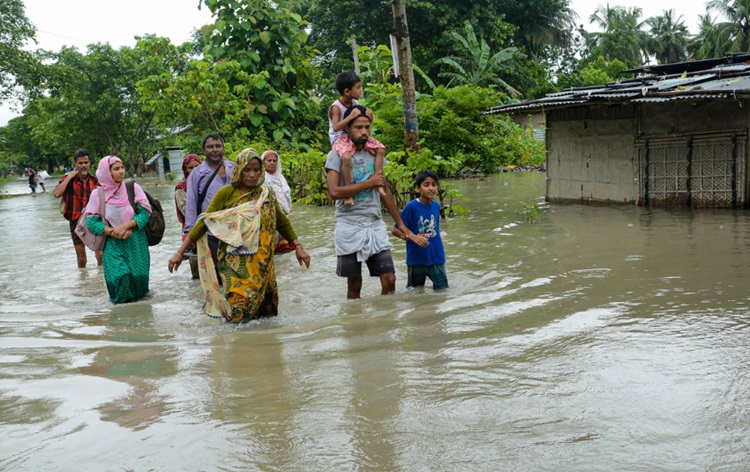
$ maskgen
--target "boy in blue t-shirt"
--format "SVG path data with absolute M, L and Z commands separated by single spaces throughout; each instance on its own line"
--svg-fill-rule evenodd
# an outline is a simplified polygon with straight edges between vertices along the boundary
M 391 233 L 407 242 L 406 253 L 406 261 L 408 269 L 408 275 L 407 288 L 424 286 L 427 276 L 432 281 L 434 290 L 449 288 L 445 266 L 445 254 L 440 234 L 439 224 L 440 216 L 440 206 L 434 199 L 438 192 L 439 184 L 437 175 L 432 170 L 423 170 L 416 175 L 415 186 L 421 197 L 408 203 L 400 214 L 404 224 L 414 233 L 408 237 L 396 227 Z

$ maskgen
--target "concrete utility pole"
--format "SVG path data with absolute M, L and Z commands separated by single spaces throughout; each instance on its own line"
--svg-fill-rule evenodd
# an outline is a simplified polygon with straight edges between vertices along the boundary
M 393 10 L 395 34 L 398 44 L 398 52 L 400 72 L 400 78 L 402 90 L 405 147 L 416 151 L 418 148 L 418 120 L 416 104 L 415 89 L 411 50 L 405 6 L 405 0 L 393 0 L 392 6 Z

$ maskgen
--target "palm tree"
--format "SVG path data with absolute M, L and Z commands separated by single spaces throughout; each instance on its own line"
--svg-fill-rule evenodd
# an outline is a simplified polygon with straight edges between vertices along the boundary
M 522 56 L 515 47 L 506 48 L 491 56 L 490 47 L 483 38 L 477 39 L 475 32 L 468 20 L 464 24 L 466 36 L 465 37 L 456 32 L 451 33 L 453 37 L 461 45 L 465 53 L 465 57 L 450 56 L 439 59 L 436 63 L 441 63 L 450 67 L 452 71 L 439 73 L 439 77 L 444 77 L 459 84 L 469 84 L 477 86 L 487 86 L 493 84 L 498 84 L 506 90 L 513 98 L 520 98 L 520 92 L 501 79 L 498 75 L 505 67 L 508 61 L 517 56 Z
M 687 60 L 687 48 L 689 33 L 687 28 L 682 20 L 682 14 L 674 19 L 674 10 L 665 10 L 663 15 L 649 18 L 645 22 L 650 28 L 651 37 L 648 46 L 648 52 L 656 57 L 658 63 L 661 64 L 680 62 Z
M 729 33 L 728 28 L 720 28 L 713 19 L 709 11 L 705 14 L 699 16 L 699 32 L 691 40 L 688 45 L 688 50 L 693 58 L 697 60 L 724 56 L 728 52 L 731 45 L 727 36 Z
M 564 6 L 554 17 L 543 15 L 537 18 L 537 22 L 525 28 L 522 34 L 523 42 L 526 46 L 529 53 L 532 58 L 537 58 L 544 55 L 545 51 L 550 48 L 563 49 L 568 49 L 572 47 L 578 14 L 568 6 Z
M 717 24 L 718 34 L 717 40 L 722 41 L 725 37 L 730 41 L 729 52 L 746 52 L 750 51 L 750 0 L 712 0 L 707 3 L 707 7 L 709 11 L 714 11 L 724 16 L 728 21 Z
M 609 60 L 618 59 L 622 61 L 629 67 L 640 65 L 644 64 L 644 57 L 647 53 L 648 35 L 642 30 L 644 23 L 639 19 L 642 15 L 642 9 L 637 7 L 627 8 L 620 6 L 610 7 L 608 3 L 606 6 L 599 6 L 589 18 L 590 23 L 595 24 L 601 28 L 602 32 L 589 33 L 585 35 L 590 51 L 590 55 L 594 57 L 602 56 Z

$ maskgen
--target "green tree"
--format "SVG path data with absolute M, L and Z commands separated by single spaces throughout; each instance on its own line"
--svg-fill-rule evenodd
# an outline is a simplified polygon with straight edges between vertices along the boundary
M 17 76 L 27 73 L 33 58 L 31 54 L 23 50 L 24 42 L 35 39 L 35 29 L 26 16 L 23 0 L 3 0 L 0 4 L 0 99 L 7 98 L 15 84 Z
M 730 46 L 729 31 L 725 28 L 719 29 L 719 28 L 708 10 L 704 15 L 700 15 L 699 20 L 699 29 L 698 34 L 691 38 L 688 44 L 688 50 L 692 57 L 697 60 L 717 57 L 721 57 L 729 51 Z
M 185 61 L 183 73 L 177 74 L 167 71 L 159 75 L 153 75 L 138 82 L 138 91 L 145 108 L 155 113 L 157 122 L 165 128 L 183 128 L 189 125 L 192 131 L 182 139 L 181 144 L 199 151 L 200 146 L 195 147 L 195 142 L 207 133 L 220 133 L 224 138 L 227 149 L 230 154 L 250 138 L 250 134 L 243 123 L 249 122 L 254 125 L 256 131 L 253 136 L 263 135 L 264 119 L 269 113 L 265 104 L 255 104 L 255 97 L 258 92 L 268 90 L 267 73 L 250 74 L 243 70 L 237 61 L 221 61 L 190 59 L 183 57 Z
M 750 0 L 712 0 L 707 3 L 708 10 L 716 12 L 725 17 L 727 21 L 716 24 L 717 32 L 716 39 L 719 45 L 726 40 L 729 44 L 728 52 L 746 52 L 750 51 Z
M 531 57 L 537 59 L 550 59 L 557 55 L 559 50 L 568 50 L 573 46 L 575 35 L 575 29 L 578 16 L 568 5 L 559 6 L 548 12 L 541 13 L 537 16 L 531 17 L 528 25 L 518 29 L 518 34 L 522 35 L 522 42 Z
M 643 64 L 649 38 L 648 34 L 642 29 L 645 24 L 640 20 L 643 10 L 637 7 L 627 8 L 619 6 L 611 7 L 607 4 L 596 9 L 589 19 L 591 23 L 604 30 L 599 32 L 582 32 L 586 41 L 588 50 L 586 55 L 593 60 L 601 56 L 609 60 L 617 59 L 625 63 L 627 67 L 635 67 Z
M 295 2 L 286 0 L 250 0 L 243 2 L 232 0 L 203 0 L 216 19 L 212 33 L 207 42 L 205 53 L 216 61 L 234 61 L 239 66 L 232 71 L 224 70 L 231 75 L 223 78 L 233 91 L 237 86 L 242 87 L 246 79 L 242 74 L 246 74 L 250 77 L 264 75 L 264 82 L 258 82 L 256 87 L 242 92 L 248 93 L 255 106 L 252 115 L 241 121 L 240 125 L 248 130 L 251 135 L 266 133 L 279 143 L 289 143 L 293 141 L 308 143 L 312 141 L 316 131 L 323 128 L 322 119 L 323 114 L 319 109 L 316 90 L 316 71 L 313 65 L 314 50 L 307 45 L 306 23 L 297 11 Z
M 581 70 L 580 74 L 582 82 L 580 85 L 585 87 L 590 86 L 602 85 L 607 83 L 616 81 L 622 71 L 626 69 L 625 64 L 618 59 L 608 60 L 600 56 L 597 60 L 590 63 Z
M 61 156 L 57 155 L 49 149 L 42 148 L 34 141 L 30 126 L 28 117 L 24 115 L 10 119 L 6 126 L 0 128 L 0 171 L 6 171 L 9 164 L 15 164 L 21 166 L 29 165 L 50 167 L 67 162 Z
M 680 15 L 675 18 L 674 10 L 670 9 L 664 11 L 663 15 L 649 18 L 645 23 L 649 26 L 651 38 L 648 43 L 648 52 L 656 57 L 659 64 L 682 62 L 687 60 L 687 47 L 689 39 L 689 32 Z
M 43 72 L 44 81 L 40 87 L 44 90 L 44 94 L 31 96 L 23 113 L 28 116 L 33 138 L 38 145 L 58 154 L 68 155 L 76 148 L 87 147 L 98 156 L 116 154 L 124 159 L 130 173 L 141 173 L 143 160 L 157 147 L 157 137 L 165 135 L 166 129 L 157 129 L 154 125 L 154 113 L 142 107 L 136 88 L 137 81 L 159 73 L 167 67 L 162 58 L 154 55 L 143 45 L 152 42 L 168 44 L 169 39 L 149 37 L 134 46 L 115 49 L 108 44 L 99 43 L 90 45 L 85 55 L 74 48 L 64 47 L 60 52 L 47 54 L 52 63 L 45 66 Z
M 467 20 L 464 24 L 465 36 L 454 32 L 453 36 L 456 41 L 461 44 L 464 54 L 460 56 L 452 56 L 441 58 L 437 62 L 448 66 L 453 70 L 446 72 L 441 72 L 439 76 L 448 78 L 460 85 L 467 84 L 477 86 L 487 86 L 491 84 L 498 84 L 512 96 L 517 98 L 521 96 L 517 90 L 500 78 L 500 73 L 507 65 L 508 61 L 519 55 L 517 48 L 513 47 L 504 49 L 494 54 L 491 53 L 488 43 L 482 38 L 478 39 L 471 25 Z
M 509 46 L 515 46 L 528 51 L 537 58 L 548 54 L 547 44 L 564 44 L 571 25 L 567 22 L 576 15 L 569 9 L 567 0 L 516 0 L 508 2 L 500 2 L 493 0 L 446 0 L 441 2 L 429 1 L 407 1 L 406 6 L 414 63 L 421 66 L 427 75 L 437 82 L 439 69 L 436 59 L 460 53 L 460 48 L 453 39 L 452 33 L 463 33 L 463 22 L 469 20 L 475 31 L 483 37 L 492 50 L 500 50 Z M 378 0 L 343 0 L 335 2 L 324 0 L 301 0 L 301 15 L 310 22 L 310 44 L 324 53 L 319 59 L 326 76 L 331 77 L 344 70 L 352 70 L 352 54 L 348 42 L 351 35 L 355 35 L 358 44 L 372 48 L 385 42 L 392 29 L 392 16 L 391 3 Z

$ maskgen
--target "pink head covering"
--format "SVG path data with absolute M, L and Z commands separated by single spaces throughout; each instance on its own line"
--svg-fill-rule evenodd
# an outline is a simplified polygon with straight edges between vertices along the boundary
M 198 164 L 202 163 L 202 161 L 200 157 L 196 154 L 189 154 L 184 157 L 182 165 L 182 169 L 185 180 L 188 176 L 187 169 L 187 167 L 190 162 L 194 161 L 198 162 Z
M 96 173 L 96 177 L 104 192 L 105 201 L 107 208 L 107 219 L 110 220 L 110 214 L 114 218 L 121 221 L 110 221 L 112 224 L 117 225 L 132 219 L 135 213 L 130 204 L 124 182 L 115 182 L 111 173 L 111 166 L 118 162 L 122 163 L 121 158 L 114 156 L 106 156 L 100 160 Z M 152 210 L 145 193 L 139 185 L 135 182 L 134 187 L 135 204 L 141 204 L 150 214 Z M 92 192 L 86 208 L 87 213 L 94 214 L 98 214 L 100 207 L 100 193 L 97 191 Z M 119 215 L 119 219 L 114 217 Z

